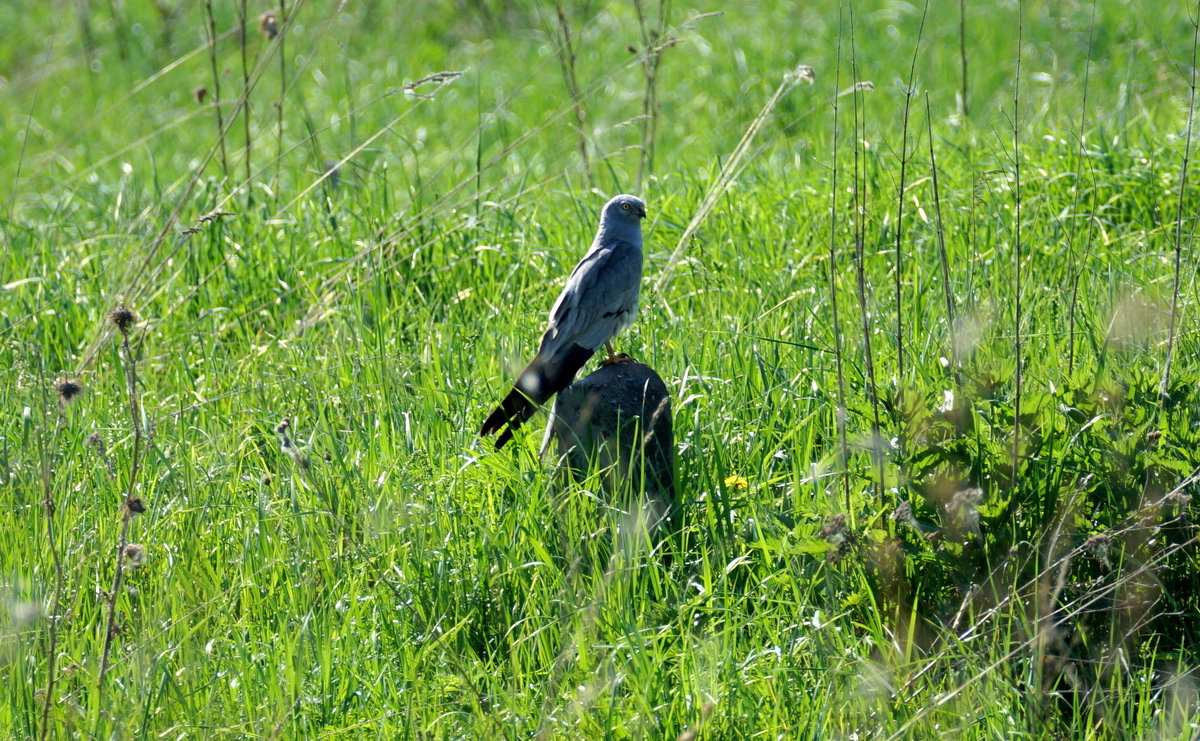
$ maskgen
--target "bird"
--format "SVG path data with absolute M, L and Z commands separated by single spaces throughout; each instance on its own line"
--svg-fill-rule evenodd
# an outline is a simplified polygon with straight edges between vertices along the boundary
M 624 194 L 612 197 L 602 208 L 598 230 L 590 248 L 573 270 L 552 308 L 536 355 L 519 374 L 513 387 L 481 426 L 480 437 L 500 432 L 494 446 L 499 450 L 511 439 L 515 431 L 536 412 L 537 408 L 571 383 L 576 374 L 602 346 L 608 351 L 602 365 L 633 360 L 629 356 L 615 353 L 610 339 L 633 324 L 637 310 L 643 263 L 642 221 L 646 216 L 645 202 L 635 196 Z

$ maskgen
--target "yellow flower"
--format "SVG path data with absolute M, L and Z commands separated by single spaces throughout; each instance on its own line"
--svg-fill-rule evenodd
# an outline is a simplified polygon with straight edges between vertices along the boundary
M 746 478 L 736 475 L 732 475 L 725 478 L 724 482 L 727 487 L 743 490 L 748 488 L 749 484 Z

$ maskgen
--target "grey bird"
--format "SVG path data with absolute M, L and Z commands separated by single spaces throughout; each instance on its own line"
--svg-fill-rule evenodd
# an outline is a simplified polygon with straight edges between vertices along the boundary
M 538 407 L 572 382 L 576 374 L 601 346 L 609 353 L 603 364 L 629 360 L 628 356 L 616 355 L 609 340 L 632 324 L 637 310 L 643 260 L 642 220 L 647 216 L 644 201 L 632 195 L 618 195 L 609 200 L 602 209 L 599 228 L 591 247 L 571 273 L 563 290 L 554 304 L 537 354 L 521 372 L 511 391 L 483 423 L 480 436 L 501 432 L 495 443 L 496 448 L 503 447 L 522 423 L 532 417 Z

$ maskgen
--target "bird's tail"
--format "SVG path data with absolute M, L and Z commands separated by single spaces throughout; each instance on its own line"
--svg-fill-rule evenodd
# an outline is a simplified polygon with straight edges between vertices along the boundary
M 481 437 L 500 432 L 495 444 L 496 449 L 502 448 L 512 437 L 514 432 L 535 413 L 539 406 L 571 383 L 576 374 L 593 355 L 595 350 L 572 344 L 564 350 L 546 359 L 540 354 L 532 360 L 520 374 L 516 383 L 500 404 L 485 420 L 480 431 Z

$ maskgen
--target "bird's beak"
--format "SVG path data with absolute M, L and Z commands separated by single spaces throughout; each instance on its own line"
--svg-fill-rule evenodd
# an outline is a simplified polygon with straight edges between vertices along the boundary
M 636 213 L 637 213 L 638 217 L 644 219 L 647 215 L 646 211 L 644 207 L 639 207 Z

